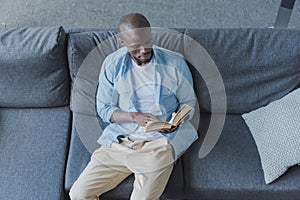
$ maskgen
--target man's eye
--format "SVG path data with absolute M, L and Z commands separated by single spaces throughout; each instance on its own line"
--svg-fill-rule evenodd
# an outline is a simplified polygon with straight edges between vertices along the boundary
M 138 52 L 138 50 L 133 50 L 131 51 L 133 54 L 137 54 Z

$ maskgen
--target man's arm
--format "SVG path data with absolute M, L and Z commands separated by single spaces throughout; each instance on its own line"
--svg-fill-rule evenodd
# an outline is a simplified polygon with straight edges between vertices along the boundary
M 156 119 L 157 118 L 153 115 L 149 113 L 130 112 L 125 112 L 121 110 L 115 110 L 113 113 L 110 121 L 114 123 L 124 123 L 133 122 L 137 123 L 141 126 L 145 126 L 148 122 Z

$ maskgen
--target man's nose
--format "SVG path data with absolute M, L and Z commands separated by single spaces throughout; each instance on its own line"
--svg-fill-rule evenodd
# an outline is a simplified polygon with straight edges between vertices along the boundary
M 140 48 L 140 52 L 143 53 L 147 52 L 144 50 L 146 49 L 145 46 L 142 45 Z

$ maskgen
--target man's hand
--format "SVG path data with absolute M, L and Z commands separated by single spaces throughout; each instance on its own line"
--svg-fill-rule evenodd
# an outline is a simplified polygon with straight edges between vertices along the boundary
M 132 121 L 137 123 L 141 126 L 146 126 L 147 123 L 154 120 L 157 120 L 157 118 L 153 115 L 149 113 L 143 113 L 133 112 L 135 113 L 131 113 Z
M 162 133 L 166 133 L 164 134 L 170 133 L 176 130 L 181 124 L 180 124 L 176 126 L 172 126 L 171 128 L 167 129 L 163 129 L 158 132 Z
M 173 126 L 170 128 L 163 129 L 158 132 L 162 133 L 167 133 L 165 134 L 170 133 L 174 131 L 185 122 L 183 121 L 188 117 L 185 117 L 185 118 L 181 120 L 179 124 L 177 126 Z M 178 113 L 173 112 L 172 114 L 172 118 L 176 116 L 175 115 Z

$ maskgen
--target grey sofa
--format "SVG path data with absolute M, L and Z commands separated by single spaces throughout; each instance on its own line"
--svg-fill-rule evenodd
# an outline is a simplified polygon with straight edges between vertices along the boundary
M 73 183 L 89 161 L 91 150 L 97 148 L 96 139 L 98 134 L 93 134 L 93 130 L 86 129 L 91 145 L 89 150 L 83 141 L 82 132 L 76 124 L 83 120 L 96 120 L 101 128 L 105 128 L 105 124 L 90 111 L 95 93 L 95 82 L 90 82 L 81 74 L 81 78 L 87 82 L 81 89 L 76 86 L 77 75 L 85 59 L 95 47 L 116 34 L 115 30 L 65 30 L 61 27 L 0 29 L 0 181 L 0 199 L 50 199 L 68 199 L 68 192 Z M 190 68 L 194 78 L 195 89 L 201 113 L 198 125 L 199 138 L 177 162 L 162 199 L 282 199 L 300 199 L 300 166 L 291 166 L 286 173 L 270 184 L 265 183 L 259 155 L 256 144 L 246 124 L 241 115 L 281 98 L 299 86 L 300 80 L 300 30 L 262 29 L 214 29 L 210 30 L 190 29 L 178 29 L 177 31 L 194 39 L 208 52 L 218 68 L 224 82 L 226 92 L 227 108 L 225 116 L 225 123 L 218 141 L 210 153 L 200 160 L 198 154 L 203 143 L 212 115 L 210 94 L 203 78 L 191 63 Z M 102 199 L 129 199 L 133 180 L 132 175 L 113 190 L 105 194 Z M 86 96 L 91 98 L 80 100 L 70 97 L 82 94 L 79 92 L 87 92 Z M 89 65 L 102 66 L 97 60 Z M 89 74 L 96 77 L 100 73 L 96 71 Z M 116 49 L 119 45 L 113 41 L 112 44 Z M 90 84 L 94 87 L 85 90 Z M 87 108 L 81 104 L 86 102 Z

